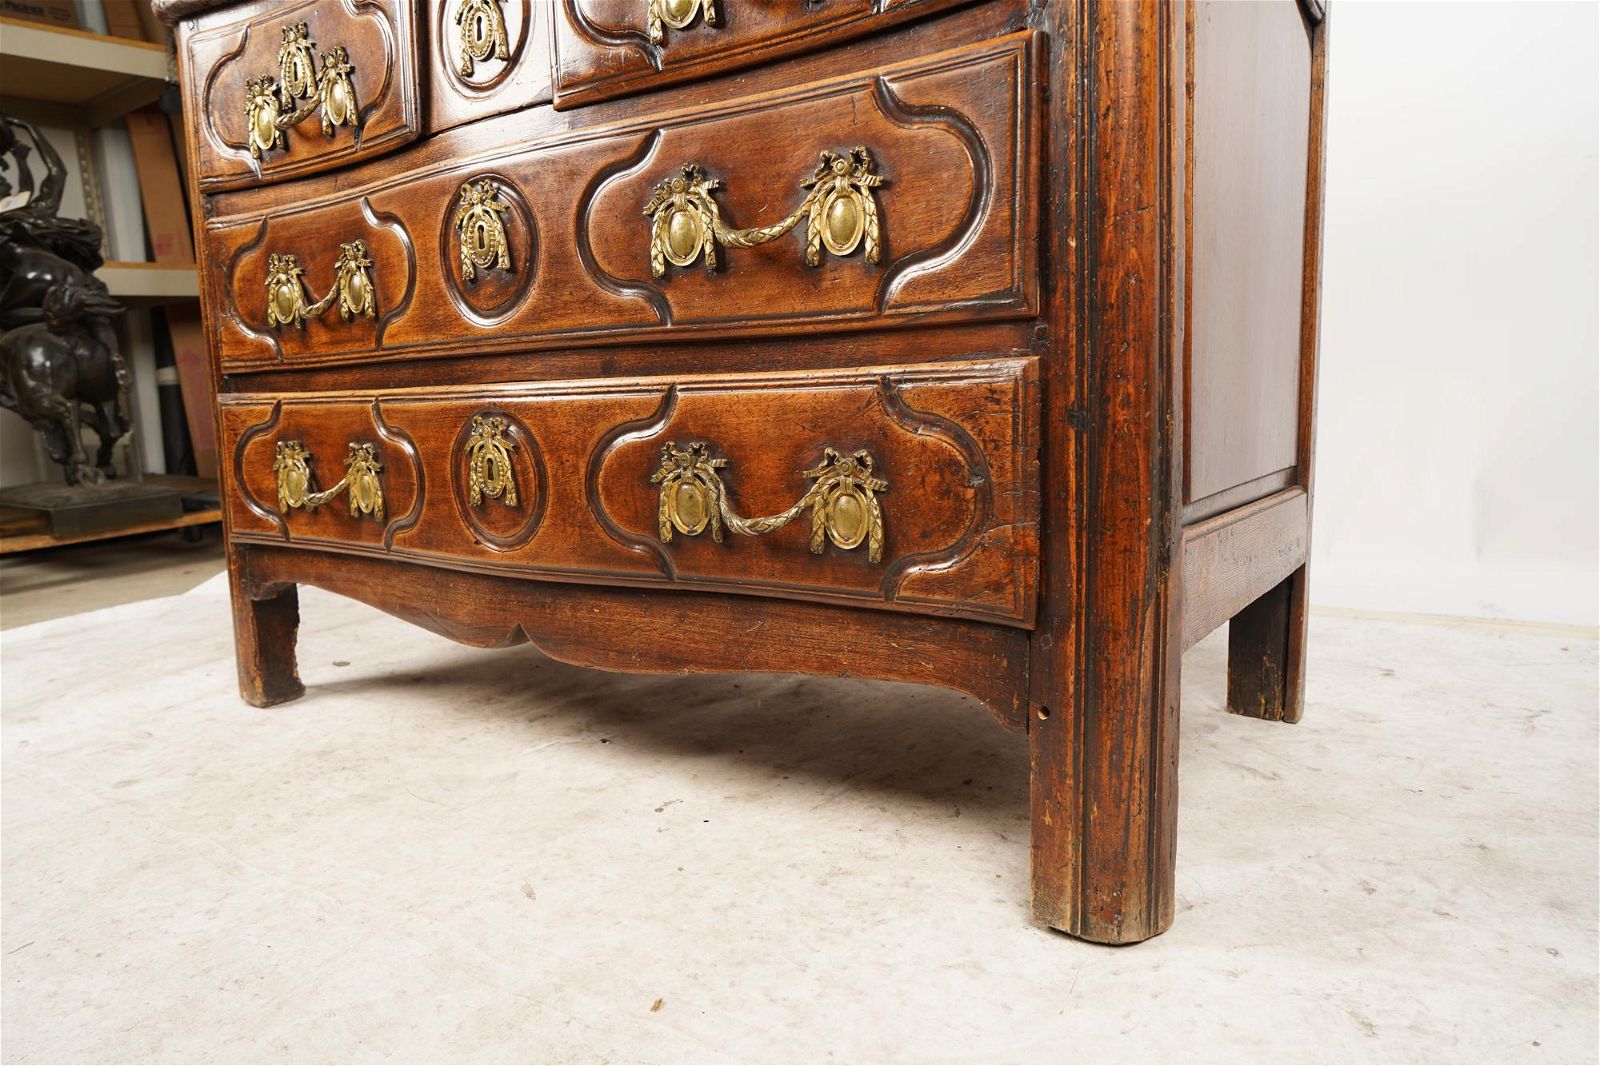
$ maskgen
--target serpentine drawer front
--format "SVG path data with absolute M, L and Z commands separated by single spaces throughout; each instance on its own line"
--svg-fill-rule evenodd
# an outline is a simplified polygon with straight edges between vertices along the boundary
M 1030 56 L 1037 37 L 1026 32 L 806 86 L 774 97 L 748 98 L 693 113 L 636 121 L 368 182 L 356 171 L 341 191 L 281 207 L 266 215 L 218 218 L 205 224 L 221 360 L 229 370 L 288 362 L 307 365 L 469 348 L 474 351 L 595 343 L 682 333 L 770 333 L 822 326 L 857 329 L 933 318 L 966 321 L 1027 316 L 1038 306 L 1037 241 L 1030 238 L 1037 203 Z M 350 319 L 328 315 L 286 324 L 271 312 L 275 262 L 290 254 L 314 293 L 330 286 L 342 246 L 360 240 L 370 252 L 376 314 Z
M 201 17 L 183 43 L 185 108 L 199 130 L 194 147 L 201 189 L 225 189 L 317 173 L 391 152 L 423 134 L 550 100 L 549 39 L 553 10 L 545 0 L 301 0 L 297 3 L 262 1 Z
M 1302 706 L 1322 169 L 1323 0 L 151 0 L 177 27 L 204 315 L 210 340 L 240 692 L 258 706 L 294 699 L 298 585 L 326 587 L 475 647 L 528 642 L 569 664 L 650 673 L 782 671 L 938 685 L 964 692 L 1030 745 L 1033 911 L 1041 923 L 1120 944 L 1160 933 L 1174 915 L 1178 680 L 1183 650 L 1229 620 L 1231 711 L 1292 722 Z M 992 888 L 952 869 L 952 894 Z
M 244 394 L 225 398 L 221 422 L 236 487 L 227 500 L 235 539 L 412 558 L 506 574 L 594 582 L 706 587 L 1032 624 L 1037 551 L 1037 460 L 1030 432 L 1036 413 L 1036 364 L 1015 360 L 817 373 L 593 381 L 266 398 Z
M 950 6 L 965 0 L 831 0 L 825 3 L 773 3 L 769 0 L 558 0 L 554 55 L 555 107 L 563 108 L 660 87 L 711 73 L 741 68 L 779 57 L 846 41 Z

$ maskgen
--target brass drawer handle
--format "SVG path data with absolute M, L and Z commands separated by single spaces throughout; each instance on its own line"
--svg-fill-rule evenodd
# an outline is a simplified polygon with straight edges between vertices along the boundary
M 665 39 L 664 25 L 680 30 L 687 28 L 698 14 L 702 14 L 706 25 L 711 28 L 717 26 L 717 15 L 714 0 L 648 0 L 646 17 L 648 38 L 652 44 L 661 45 Z
M 381 523 L 384 519 L 384 503 L 380 475 L 382 468 L 376 457 L 376 446 L 370 443 L 349 442 L 345 476 L 331 488 L 318 492 L 312 492 L 311 457 L 300 440 L 277 441 L 273 468 L 276 475 L 279 509 L 284 512 L 297 508 L 311 509 L 328 502 L 348 489 L 349 516 L 370 515 Z
M 457 57 L 457 70 L 462 78 L 472 78 L 476 64 L 492 58 L 503 61 L 510 59 L 507 34 L 502 5 L 505 0 L 465 0 L 456 11 L 454 21 L 458 28 L 460 42 Z
M 314 45 L 309 39 L 306 22 L 283 26 L 283 40 L 278 53 L 278 78 L 276 83 L 269 74 L 246 80 L 246 110 L 249 154 L 258 161 L 266 152 L 286 146 L 284 131 L 315 115 L 320 115 L 323 134 L 332 137 L 339 126 L 357 127 L 359 123 L 357 102 L 348 50 L 341 44 L 321 53 L 320 71 Z
M 341 318 L 347 321 L 356 316 L 375 317 L 375 290 L 369 270 L 374 265 L 364 241 L 358 240 L 342 244 L 335 265 L 335 282 L 324 297 L 308 304 L 302 268 L 293 253 L 273 253 L 268 257 L 266 284 L 267 324 L 272 330 L 283 324 L 291 324 L 303 329 L 307 319 L 321 316 L 337 297 Z
M 811 512 L 810 552 L 822 555 L 825 538 L 841 549 L 851 550 L 866 542 L 870 562 L 881 562 L 884 536 L 884 517 L 876 495 L 890 488 L 887 482 L 873 475 L 874 458 L 864 450 L 848 455 L 827 446 L 821 463 L 801 474 L 815 483 L 794 505 L 779 514 L 760 518 L 743 518 L 734 512 L 728 502 L 726 488 L 718 471 L 727 465 L 727 459 L 711 458 L 707 442 L 692 442 L 683 450 L 670 441 L 663 446 L 660 469 L 649 480 L 659 485 L 658 522 L 660 539 L 669 544 L 675 531 L 693 537 L 710 525 L 713 541 L 722 542 L 724 526 L 744 536 L 759 536 L 783 527 L 809 508 Z
M 873 190 L 887 183 L 885 178 L 873 172 L 873 158 L 865 146 L 857 146 L 849 154 L 824 150 L 814 172 L 799 183 L 808 192 L 795 212 L 771 226 L 733 230 L 722 223 L 719 206 L 710 194 L 722 183 L 708 176 L 698 164 L 684 164 L 679 175 L 660 180 L 643 212 L 650 220 L 651 276 L 664 277 L 668 264 L 687 268 L 703 255 L 708 273 L 717 270 L 717 245 L 738 248 L 755 247 L 781 237 L 806 218 L 805 263 L 818 267 L 823 249 L 836 256 L 847 256 L 862 246 L 867 263 L 878 264 L 881 252 L 879 211 Z
M 505 436 L 508 424 L 502 416 L 480 416 L 472 417 L 467 447 L 469 482 L 469 504 L 474 507 L 481 506 L 485 498 L 501 498 L 507 507 L 516 507 L 518 500 L 510 451 L 516 445 Z
M 475 183 L 469 181 L 461 186 L 453 226 L 457 233 L 462 279 L 467 284 L 474 283 L 479 269 L 511 270 L 510 252 L 504 217 L 511 208 L 497 182 L 483 177 Z

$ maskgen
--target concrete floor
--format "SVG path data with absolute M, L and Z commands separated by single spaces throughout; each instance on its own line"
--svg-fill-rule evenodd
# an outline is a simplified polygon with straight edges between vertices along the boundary
M 174 595 L 188 590 L 224 570 L 225 562 L 219 527 L 200 528 L 200 542 L 187 543 L 179 532 L 172 531 L 33 551 L 0 557 L 0 630 L 127 603 Z
M 469 650 L 315 589 L 302 593 L 305 701 L 262 712 L 237 702 L 222 578 L 184 594 L 6 631 L 3 637 L 3 928 L 0 932 L 0 1056 L 9 1061 L 1326 1061 L 1577 1062 L 1597 1059 L 1597 652 L 1592 631 L 1316 615 L 1307 721 L 1287 728 L 1220 713 L 1224 644 L 1214 636 L 1186 657 L 1177 922 L 1170 933 L 1133 949 L 1095 948 L 1030 925 L 1027 915 L 1027 749 L 964 696 L 905 685 L 762 676 L 663 678 L 585 673 L 523 649 Z

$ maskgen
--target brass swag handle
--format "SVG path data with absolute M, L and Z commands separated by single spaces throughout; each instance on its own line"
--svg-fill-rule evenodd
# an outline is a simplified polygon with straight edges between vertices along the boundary
M 309 40 L 306 22 L 283 26 L 283 40 L 278 53 L 278 81 L 267 74 L 245 80 L 248 145 L 251 157 L 259 161 L 265 152 L 286 147 L 285 130 L 315 115 L 320 115 L 323 135 L 331 137 L 339 126 L 358 127 L 358 107 L 348 50 L 341 44 L 321 53 L 320 71 L 314 44 Z
M 516 445 L 506 437 L 507 421 L 499 416 L 480 416 L 472 417 L 467 448 L 469 491 L 469 504 L 474 507 L 481 506 L 485 498 L 501 498 L 506 506 L 513 507 L 517 505 L 517 494 L 510 451 Z
M 314 508 L 328 502 L 347 490 L 350 516 L 370 515 L 381 523 L 384 519 L 384 503 L 380 475 L 382 468 L 376 457 L 376 446 L 370 443 L 349 442 L 345 476 L 331 488 L 317 492 L 312 491 L 311 457 L 300 440 L 277 441 L 273 466 L 276 477 L 279 507 L 282 512 L 297 508 Z
M 708 274 L 717 270 L 717 246 L 747 248 L 765 244 L 787 233 L 803 219 L 807 221 L 804 259 L 809 266 L 819 266 L 822 248 L 836 256 L 847 256 L 863 245 L 866 262 L 878 264 L 881 250 L 879 213 L 874 191 L 887 180 L 874 172 L 873 158 L 865 146 L 856 146 L 849 154 L 824 150 L 814 172 L 799 183 L 808 193 L 793 213 L 769 226 L 745 229 L 728 228 L 722 221 L 719 206 L 710 194 L 723 183 L 708 176 L 698 164 L 685 164 L 679 174 L 658 182 L 643 212 L 650 220 L 651 274 L 658 278 L 666 274 L 668 264 L 687 268 L 703 255 Z
M 474 182 L 467 182 L 460 187 L 457 209 L 452 224 L 457 236 L 463 282 L 473 284 L 479 270 L 494 269 L 509 272 L 511 268 L 510 249 L 504 219 L 510 208 L 498 183 L 486 177 Z
M 821 463 L 801 474 L 815 483 L 794 505 L 779 514 L 758 518 L 743 518 L 731 509 L 719 470 L 727 465 L 727 459 L 711 458 L 707 442 L 691 442 L 685 450 L 669 440 L 662 449 L 660 467 L 650 480 L 659 485 L 658 524 L 661 541 L 670 543 L 674 530 L 686 536 L 696 536 L 710 524 L 713 541 L 722 542 L 724 527 L 744 536 L 759 536 L 781 528 L 809 509 L 811 513 L 810 550 L 814 555 L 823 553 L 825 538 L 841 549 L 852 550 L 866 540 L 870 562 L 881 562 L 885 521 L 876 495 L 889 489 L 887 482 L 874 476 L 874 459 L 864 450 L 848 455 L 827 446 Z
M 714 0 L 648 0 L 646 14 L 647 33 L 651 44 L 662 45 L 665 39 L 664 25 L 680 30 L 687 28 L 698 14 L 702 14 L 706 25 L 711 28 L 717 26 L 717 15 Z
M 510 59 L 507 34 L 502 6 L 505 0 L 464 0 L 457 9 L 453 20 L 458 27 L 460 43 L 457 55 L 457 71 L 464 78 L 473 77 L 476 63 L 484 62 L 492 58 L 503 61 Z
M 293 253 L 273 253 L 268 257 L 266 282 L 267 324 L 273 330 L 284 323 L 303 328 L 307 319 L 320 316 L 337 299 L 341 318 L 347 321 L 356 316 L 375 317 L 375 291 L 369 269 L 374 265 L 364 241 L 358 240 L 342 244 L 335 265 L 335 282 L 323 298 L 308 304 L 302 268 Z

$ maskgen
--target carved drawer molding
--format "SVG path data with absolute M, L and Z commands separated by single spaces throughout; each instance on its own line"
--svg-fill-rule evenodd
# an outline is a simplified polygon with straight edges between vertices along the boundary
M 1019 33 L 861 74 L 821 81 L 781 95 L 732 101 L 706 113 L 631 121 L 458 163 L 426 165 L 374 180 L 314 181 L 301 202 L 208 221 L 205 233 L 218 310 L 217 352 L 226 370 L 417 357 L 453 351 L 510 351 L 700 335 L 770 335 L 1027 317 L 1039 307 L 1037 241 L 1029 238 L 1038 209 L 1032 33 Z M 371 247 L 376 288 L 385 296 L 375 328 L 273 332 L 257 309 L 267 253 L 278 248 L 311 248 L 321 257 L 358 235 Z M 471 270 L 462 259 L 464 224 Z
M 951 8 L 965 0 L 829 0 L 825 3 L 777 2 L 770 0 L 553 0 L 555 107 L 563 109 L 674 84 L 692 78 L 753 66 L 795 53 L 830 46 Z
M 964 616 L 1023 626 L 1031 624 L 1037 563 L 1037 455 L 1030 425 L 1037 405 L 1035 360 L 1005 360 L 841 371 L 585 381 L 258 398 L 245 394 L 224 398 L 221 425 L 236 481 L 228 509 L 235 539 L 369 552 L 514 575 L 584 582 L 690 586 Z M 284 452 L 330 458 L 361 445 L 352 488 L 367 469 L 381 470 L 382 507 L 376 516 L 320 506 L 338 492 L 315 484 L 316 469 L 294 468 L 286 495 Z
M 202 14 L 182 42 L 179 57 L 185 112 L 195 117 L 198 182 L 207 192 L 289 180 L 377 158 L 424 136 L 497 114 L 549 102 L 551 98 L 550 36 L 555 13 L 550 0 L 302 0 L 252 8 L 224 8 Z
M 415 0 L 302 0 L 241 14 L 227 8 L 202 16 L 183 42 L 182 63 L 186 112 L 196 118 L 195 158 L 200 188 L 208 191 L 304 176 L 380 155 L 414 140 L 421 133 Z

